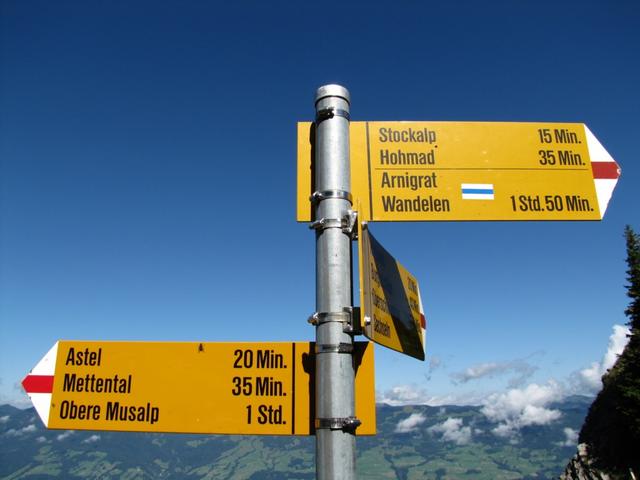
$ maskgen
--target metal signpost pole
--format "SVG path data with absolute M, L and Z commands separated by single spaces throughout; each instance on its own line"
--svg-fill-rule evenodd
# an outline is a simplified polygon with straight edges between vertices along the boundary
M 316 231 L 316 312 L 313 318 L 316 325 L 316 476 L 317 480 L 355 479 L 355 429 L 360 423 L 354 416 L 354 366 L 352 357 L 353 341 L 351 326 L 351 245 L 354 220 L 351 208 L 349 153 L 349 119 L 350 98 L 348 90 L 338 85 L 325 85 L 316 91 L 315 191 L 311 198 L 315 211 L 315 220 L 311 225 Z

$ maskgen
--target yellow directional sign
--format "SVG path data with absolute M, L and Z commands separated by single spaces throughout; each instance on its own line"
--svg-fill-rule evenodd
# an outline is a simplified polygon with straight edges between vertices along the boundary
M 363 224 L 358 239 L 359 243 L 360 287 L 363 330 L 366 336 L 375 342 L 421 360 L 425 358 L 424 345 L 426 324 L 423 312 L 417 279 L 389 254 L 369 232 L 366 224 Z
M 298 435 L 313 434 L 315 413 L 313 404 L 315 344 L 310 342 L 210 343 L 99 342 L 79 341 L 59 341 L 23 381 L 23 385 L 47 428 L 62 429 L 188 433 Z M 375 403 L 373 363 L 373 345 L 366 342 L 356 342 L 356 414 L 363 424 L 356 430 L 359 435 L 375 434 Z
M 350 148 L 352 195 L 360 204 L 359 218 L 364 221 L 537 220 L 601 220 L 620 173 L 619 167 L 585 125 L 569 123 L 432 122 L 352 122 L 350 126 Z M 298 221 L 309 221 L 311 217 L 309 195 L 313 192 L 310 123 L 298 123 Z

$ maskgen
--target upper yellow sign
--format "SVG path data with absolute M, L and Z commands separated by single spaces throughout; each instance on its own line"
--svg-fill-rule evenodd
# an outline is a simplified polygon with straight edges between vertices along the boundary
M 313 434 L 314 410 L 310 392 L 314 392 L 314 344 L 309 342 L 207 343 L 97 342 L 59 341 L 22 382 L 47 428 L 65 429 L 189 433 L 297 435 Z M 357 342 L 355 352 L 356 366 L 356 414 L 362 422 L 356 433 L 363 435 L 375 434 L 375 400 L 373 372 L 373 345 L 366 342 Z
M 363 221 L 540 220 L 598 220 L 602 218 L 620 172 L 618 166 L 584 124 L 550 123 L 430 122 L 352 122 L 350 126 L 350 148 L 352 195 L 359 204 L 359 219 Z M 309 197 L 313 192 L 310 123 L 298 123 L 298 221 L 309 221 L 311 217 Z

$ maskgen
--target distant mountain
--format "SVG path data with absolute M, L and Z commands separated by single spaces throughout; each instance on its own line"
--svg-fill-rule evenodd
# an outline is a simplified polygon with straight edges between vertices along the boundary
M 0 407 L 0 479 L 84 478 L 89 479 L 235 479 L 270 480 L 315 478 L 313 437 L 232 436 L 159 434 L 45 430 L 33 409 L 22 410 L 5 405 Z M 359 479 L 472 479 L 476 480 L 523 479 L 548 479 L 557 477 L 575 451 L 575 443 L 566 443 L 566 429 L 579 430 L 591 402 L 590 398 L 572 397 L 554 406 L 563 416 L 547 425 L 524 427 L 517 437 L 502 438 L 491 431 L 497 426 L 483 415 L 480 407 L 456 406 L 437 407 L 423 406 L 396 407 L 377 405 L 378 436 L 357 438 L 357 465 Z

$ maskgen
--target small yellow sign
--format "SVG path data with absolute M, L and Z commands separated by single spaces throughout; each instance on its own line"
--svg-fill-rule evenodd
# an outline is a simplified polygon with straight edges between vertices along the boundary
M 60 341 L 49 362 L 55 362 L 52 378 L 37 373 L 46 357 L 23 382 L 47 428 L 62 429 L 227 434 L 312 435 L 315 410 L 313 406 L 315 343 L 306 342 L 214 343 L 96 342 Z M 375 407 L 373 345 L 366 342 L 356 342 L 356 414 L 363 424 L 356 430 L 359 435 L 375 434 Z M 43 396 L 50 399 L 48 405 L 37 407 Z
M 351 122 L 350 127 L 351 194 L 360 204 L 359 219 L 363 221 L 540 220 L 601 220 L 619 174 L 618 166 L 591 133 L 583 124 L 561 123 L 438 122 Z M 313 188 L 311 180 L 311 123 L 299 123 L 298 128 L 298 221 L 309 221 L 311 217 L 309 198 Z
M 367 225 L 363 223 L 358 237 L 361 304 L 364 334 L 374 342 L 421 360 L 425 359 L 424 347 L 426 322 L 422 310 L 421 301 L 417 279 L 389 254 L 369 232 Z

